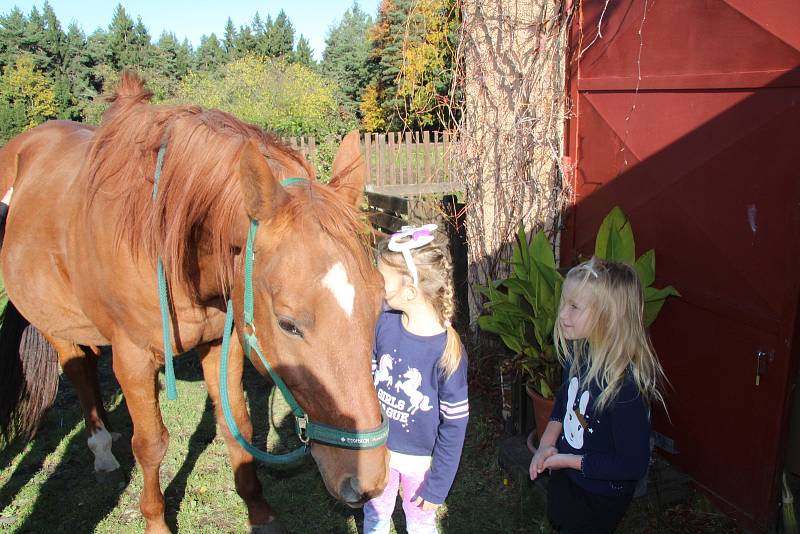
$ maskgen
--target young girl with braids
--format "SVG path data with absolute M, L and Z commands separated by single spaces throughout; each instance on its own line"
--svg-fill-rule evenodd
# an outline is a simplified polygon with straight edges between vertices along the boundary
M 643 325 L 643 297 L 638 275 L 630 265 L 593 259 L 570 270 L 564 282 L 554 335 L 560 360 L 567 370 L 565 383 L 558 392 L 550 419 L 530 466 L 530 478 L 535 479 L 546 469 L 552 470 L 548 486 L 548 515 L 551 523 L 559 532 L 580 533 L 613 533 L 630 503 L 637 481 L 644 476 L 649 462 L 650 406 L 654 401 L 664 404 L 657 385 L 665 377 Z
M 391 425 L 387 445 L 390 452 L 389 481 L 382 495 L 365 503 L 364 533 L 388 533 L 399 487 L 402 486 L 402 504 L 409 533 L 436 533 L 436 508 L 444 502 L 453 482 L 459 464 L 469 413 L 467 385 L 467 358 L 459 337 L 450 322 L 454 312 L 453 270 L 446 237 L 437 231 L 436 225 L 426 225 L 420 228 L 411 228 L 394 235 L 378 246 L 378 267 L 385 280 L 385 299 L 390 309 L 384 311 L 378 321 L 373 359 L 374 380 L 381 405 Z

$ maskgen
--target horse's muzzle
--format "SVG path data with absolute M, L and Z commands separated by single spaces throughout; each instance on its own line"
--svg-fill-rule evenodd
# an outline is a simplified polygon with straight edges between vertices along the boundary
M 349 477 L 342 481 L 340 489 L 340 497 L 343 502 L 349 506 L 355 508 L 360 507 L 369 500 L 381 494 L 381 491 L 377 491 L 364 492 L 357 478 L 353 477 Z

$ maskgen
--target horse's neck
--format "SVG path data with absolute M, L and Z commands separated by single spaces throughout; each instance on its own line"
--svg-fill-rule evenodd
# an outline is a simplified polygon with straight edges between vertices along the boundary
M 199 254 L 198 261 L 198 273 L 197 292 L 199 300 L 203 302 L 225 297 L 220 282 L 223 276 L 222 270 L 218 259 L 208 252 L 204 251 Z M 232 287 L 232 281 L 227 281 L 228 287 Z

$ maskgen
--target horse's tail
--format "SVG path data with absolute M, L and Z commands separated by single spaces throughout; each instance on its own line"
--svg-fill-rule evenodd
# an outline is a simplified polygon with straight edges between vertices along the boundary
M 34 435 L 44 415 L 52 405 L 57 391 L 59 375 L 57 354 L 42 334 L 23 317 L 10 300 L 2 314 L 2 325 L 0 329 L 0 444 L 6 444 L 19 435 L 29 439 Z

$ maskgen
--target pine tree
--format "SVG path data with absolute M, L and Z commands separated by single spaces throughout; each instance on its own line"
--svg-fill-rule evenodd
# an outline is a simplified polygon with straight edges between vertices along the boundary
M 268 14 L 265 22 L 261 24 L 260 31 L 254 35 L 255 43 L 255 53 L 262 56 L 267 56 L 270 48 L 269 41 L 272 34 L 272 29 L 274 24 L 271 15 Z M 256 17 L 258 17 L 258 13 L 256 13 Z
M 342 105 L 352 114 L 356 114 L 366 88 L 370 80 L 370 71 L 368 65 L 371 48 L 369 37 L 369 30 L 372 25 L 372 17 L 359 8 L 359 4 L 355 3 L 345 12 L 341 21 L 330 29 L 326 39 L 326 47 L 323 53 L 322 70 L 327 76 L 336 81 L 340 89 L 339 97 Z
M 251 23 L 251 30 L 254 36 L 258 40 L 263 36 L 265 32 L 265 26 L 261 19 L 261 18 L 257 10 Z
M 216 35 L 212 33 L 207 37 L 202 35 L 200 45 L 197 50 L 196 63 L 197 70 L 208 71 L 212 71 L 225 62 L 225 54 Z
M 186 37 L 176 50 L 176 71 L 181 79 L 188 74 L 191 69 L 194 56 L 193 48 Z
M 110 38 L 109 34 L 101 29 L 98 29 L 86 38 L 86 52 L 92 66 L 95 67 L 102 64 L 106 64 L 111 62 L 112 54 L 110 43 Z
M 87 40 L 82 30 L 73 22 L 69 27 L 66 36 L 65 43 L 64 74 L 69 83 L 70 92 L 72 99 L 70 105 L 62 111 L 61 117 L 79 121 L 85 119 L 85 111 L 89 104 L 96 96 L 97 92 L 92 85 L 92 61 L 88 51 Z
M 285 12 L 281 10 L 275 19 L 271 27 L 267 28 L 265 36 L 266 42 L 265 52 L 268 57 L 282 57 L 290 55 L 294 47 L 294 27 Z
M 27 23 L 27 19 L 19 8 L 15 7 L 6 15 L 0 16 L 0 68 L 10 65 L 14 65 L 17 57 L 22 49 Z
M 293 62 L 301 64 L 311 68 L 317 67 L 312 55 L 312 50 L 308 41 L 302 34 L 298 40 L 296 49 L 293 55 Z
M 137 17 L 137 22 L 134 27 L 133 38 L 133 46 L 135 61 L 135 65 L 141 66 L 147 68 L 152 68 L 154 65 L 154 59 L 155 51 L 151 41 L 151 37 L 147 29 L 143 23 L 141 17 Z
M 40 71 L 45 71 L 51 66 L 51 62 L 44 49 L 45 36 L 46 36 L 44 20 L 35 5 L 31 10 L 30 14 L 27 19 L 23 35 L 23 39 L 21 45 L 21 51 L 26 53 L 33 59 L 36 69 Z
M 229 16 L 226 23 L 222 45 L 228 60 L 229 61 L 233 60 L 236 56 L 236 48 L 237 34 L 232 20 Z
M 369 110 L 371 124 L 382 124 L 387 131 L 403 129 L 400 110 L 402 102 L 397 97 L 396 81 L 402 64 L 402 50 L 406 18 L 410 4 L 409 0 L 381 0 L 377 20 L 371 31 L 372 49 L 368 64 L 371 79 L 369 93 L 372 102 Z M 366 102 L 362 100 L 362 113 L 367 113 L 363 106 Z
M 257 51 L 257 42 L 249 26 L 245 25 L 240 27 L 236 41 L 235 47 L 236 51 L 236 57 L 242 57 L 246 55 L 256 53 Z
M 59 75 L 63 74 L 66 36 L 62 29 L 55 13 L 49 2 L 45 1 L 43 8 L 42 20 L 44 29 L 41 44 L 42 48 L 48 59 L 48 65 L 45 66 L 44 71 L 52 74 Z
M 179 44 L 177 39 L 174 33 L 168 33 L 163 31 L 156 44 L 156 69 L 161 75 L 178 80 L 186 73 L 179 74 L 177 67 L 177 59 Z
M 120 70 L 126 67 L 132 67 L 137 65 L 138 54 L 134 48 L 136 40 L 134 23 L 127 13 L 122 5 L 118 4 L 111 22 L 109 26 L 108 36 L 109 58 L 110 67 L 115 70 Z

